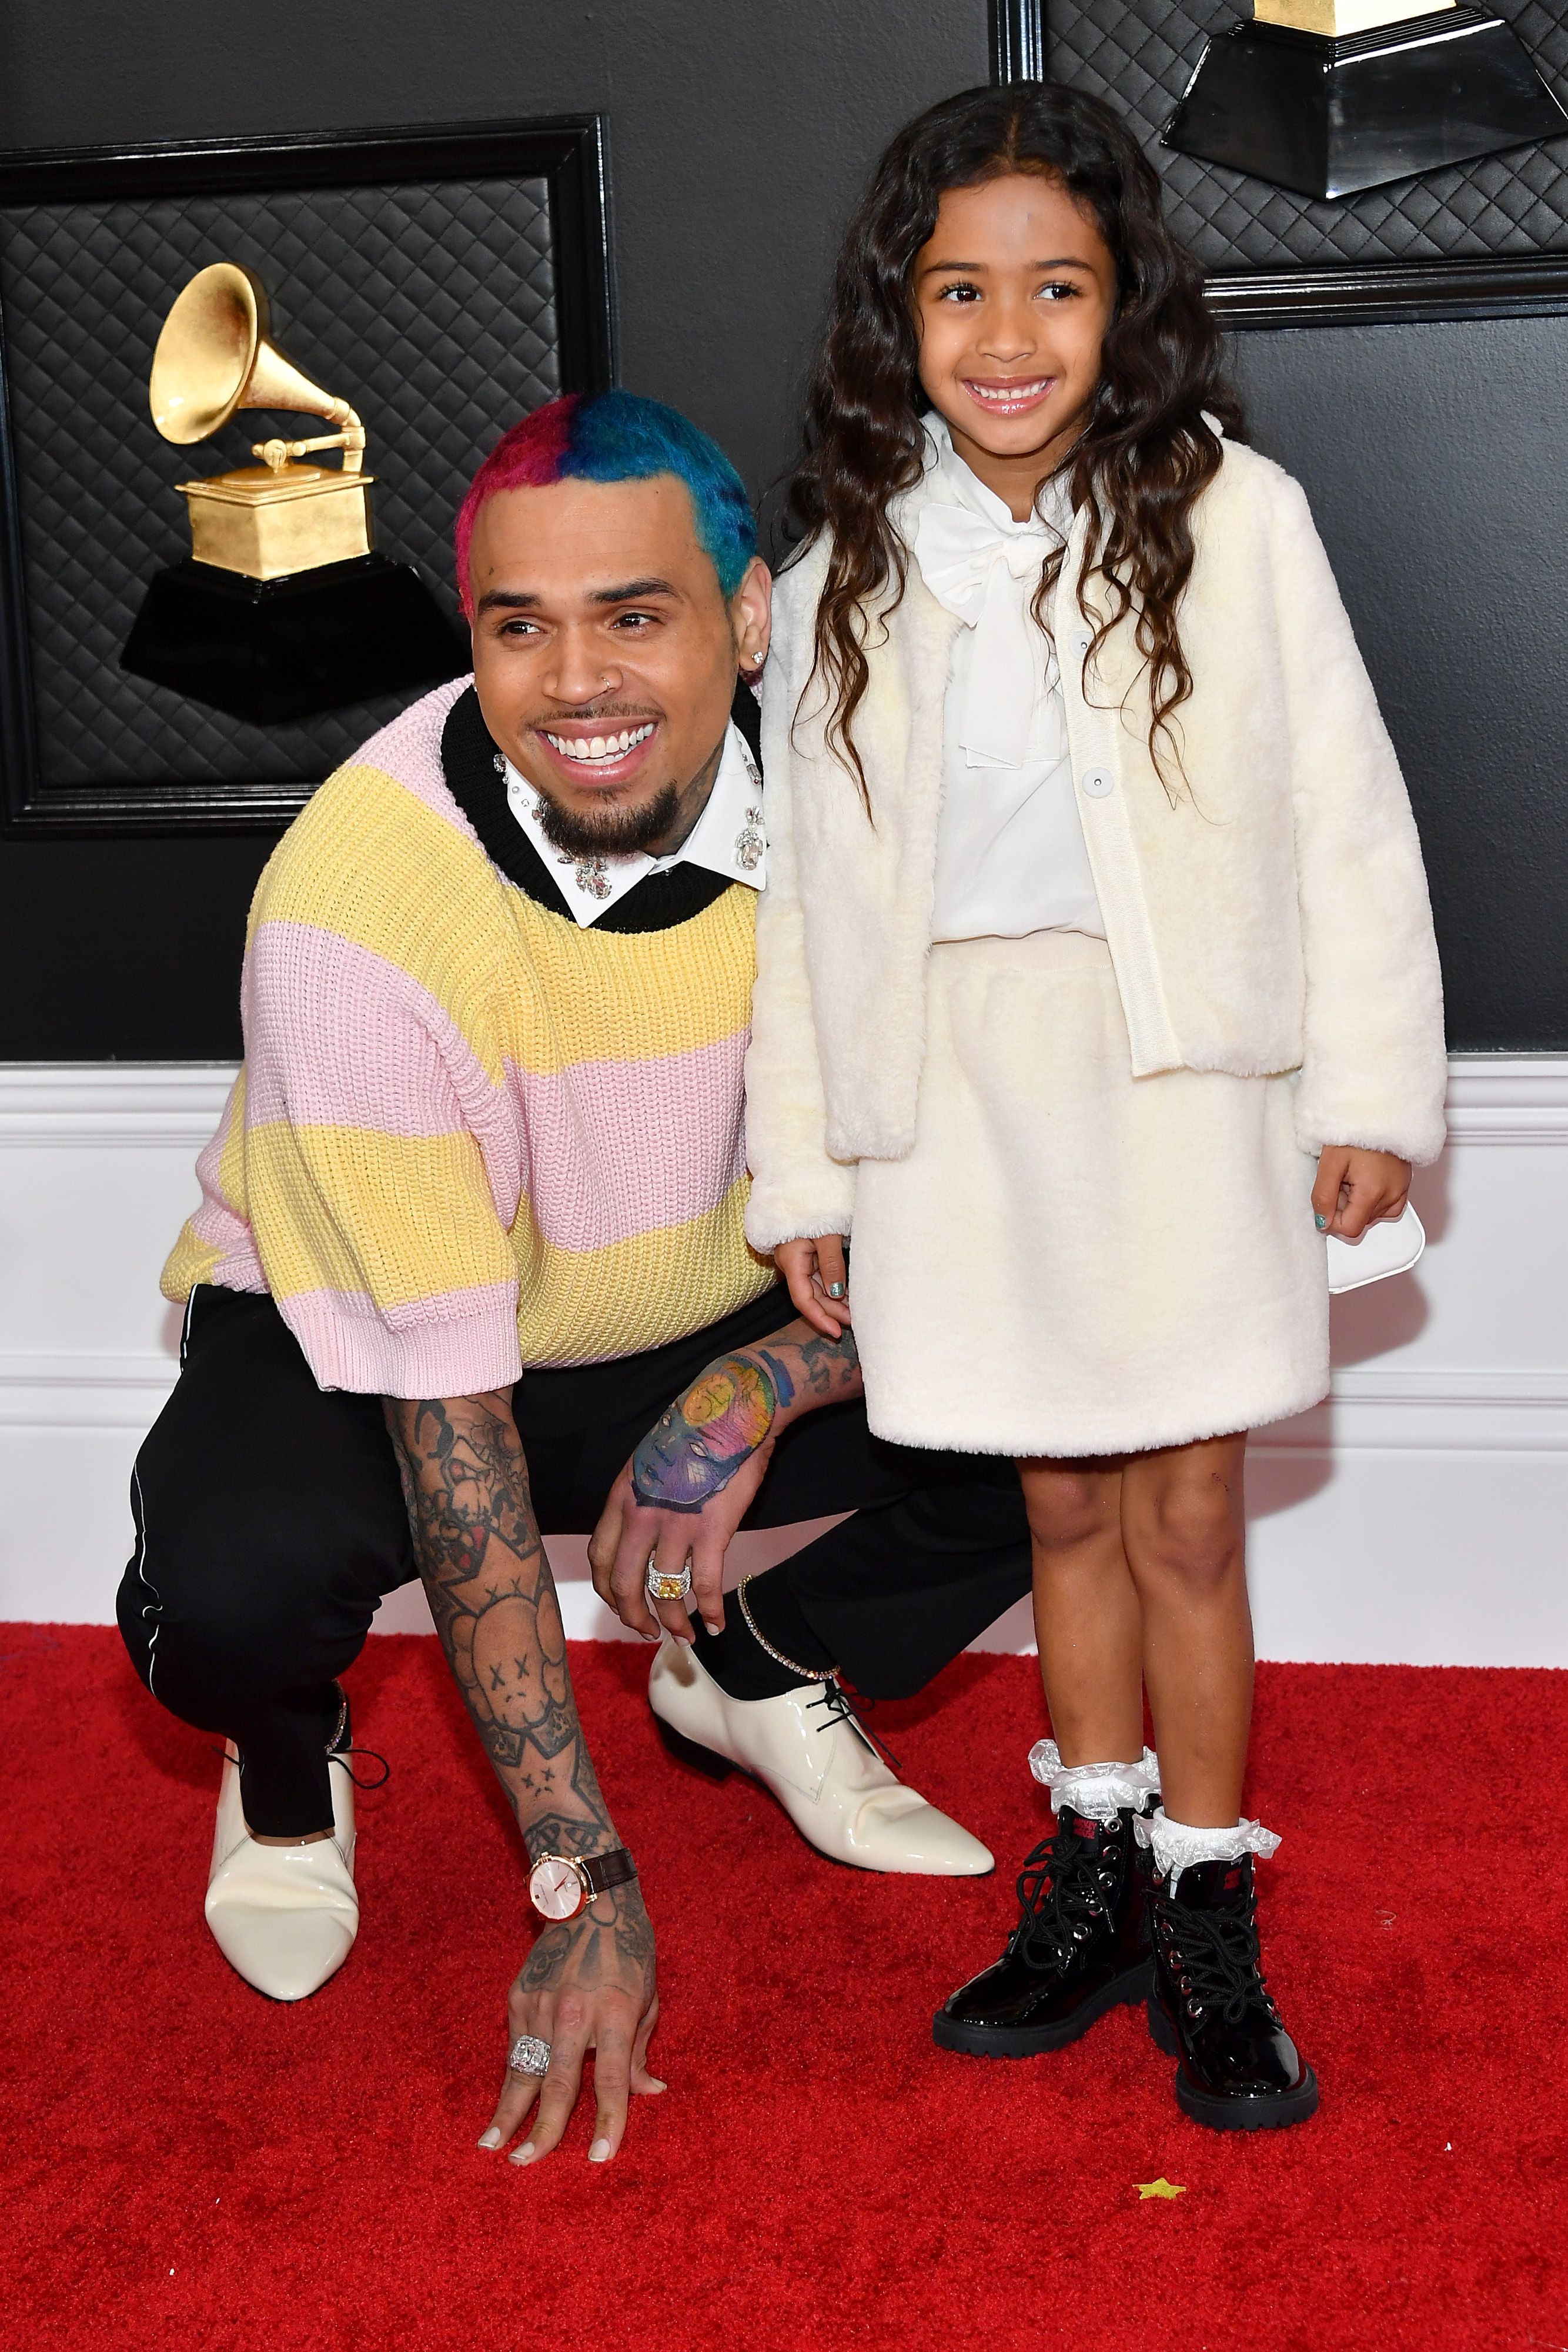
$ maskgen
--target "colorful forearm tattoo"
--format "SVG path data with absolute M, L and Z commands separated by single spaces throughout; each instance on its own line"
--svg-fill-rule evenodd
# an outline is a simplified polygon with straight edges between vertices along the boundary
M 671 1406 L 638 1447 L 632 1461 L 633 1486 L 639 1500 L 646 1506 L 697 1513 L 719 1492 L 766 1440 L 780 1403 L 789 1403 L 793 1391 L 782 1367 L 737 1354 L 706 1368 L 689 1390 Z

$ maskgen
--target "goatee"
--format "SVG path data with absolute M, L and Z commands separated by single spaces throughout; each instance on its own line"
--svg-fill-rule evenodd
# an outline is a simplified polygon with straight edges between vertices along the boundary
M 549 841 L 562 853 L 574 857 L 623 856 L 650 851 L 672 831 L 679 814 L 680 795 L 674 783 L 668 782 L 649 801 L 632 809 L 608 809 L 601 814 L 579 814 L 563 808 L 554 798 L 536 786 L 538 820 Z

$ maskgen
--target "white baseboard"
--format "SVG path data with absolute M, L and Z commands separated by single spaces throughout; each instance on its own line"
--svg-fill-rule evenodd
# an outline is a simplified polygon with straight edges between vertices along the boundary
M 1251 1577 L 1262 1656 L 1568 1666 L 1568 1588 L 1562 1532 L 1568 1511 L 1568 1056 L 1469 1056 L 1451 1061 L 1448 1152 L 1437 1169 L 1417 1172 L 1416 1197 L 1431 1244 L 1416 1274 L 1335 1302 L 1333 1395 L 1316 1411 L 1260 1433 L 1250 1452 Z M 194 1202 L 193 1158 L 216 1125 L 233 1073 L 221 1066 L 0 1066 L 0 1617 L 107 1622 L 131 1536 L 125 1496 L 136 1447 L 174 1379 L 179 1317 L 157 1297 L 157 1272 L 181 1219 Z M 592 1639 L 615 1630 L 587 1586 L 580 1540 L 551 1539 L 569 1635 Z M 747 1539 L 743 1564 L 756 1570 L 805 1538 L 796 1529 Z M 413 1590 L 388 1601 L 378 1624 L 429 1623 Z M 983 1646 L 1027 1646 L 1027 1612 L 1012 1612 Z

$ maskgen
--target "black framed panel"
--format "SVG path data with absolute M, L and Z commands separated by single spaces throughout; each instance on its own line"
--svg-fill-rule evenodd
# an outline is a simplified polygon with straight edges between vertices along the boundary
M 162 442 L 147 413 L 146 384 L 153 344 L 173 295 L 207 261 L 231 259 L 250 267 L 269 292 L 275 341 L 314 380 L 351 401 L 367 424 L 378 547 L 420 570 L 448 613 L 456 612 L 447 536 L 463 487 L 501 425 L 559 391 L 603 389 L 615 378 L 602 119 L 587 116 L 47 153 L 0 159 L 0 749 L 8 828 L 25 834 L 273 828 L 291 817 L 324 774 L 399 706 L 390 698 L 267 729 L 234 719 L 120 671 L 117 658 L 149 578 L 190 551 L 178 480 L 246 461 L 268 420 L 247 411 L 191 450 Z
M 993 77 L 998 82 L 1051 75 L 1092 89 L 1127 114 L 1165 181 L 1172 226 L 1206 266 L 1210 303 L 1228 329 L 1281 329 L 1568 314 L 1568 138 L 1490 156 L 1341 201 L 1315 201 L 1163 148 L 1158 135 L 1189 81 L 1207 40 L 1246 13 L 1234 0 L 990 0 Z M 1551 89 L 1568 103 L 1568 0 L 1504 0 L 1500 7 Z

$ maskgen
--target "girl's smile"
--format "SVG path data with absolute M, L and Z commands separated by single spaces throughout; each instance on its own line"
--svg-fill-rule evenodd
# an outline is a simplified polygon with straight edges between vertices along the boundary
M 913 278 L 922 389 L 949 425 L 957 452 L 980 479 L 1007 500 L 1019 520 L 1030 514 L 1040 482 L 1059 465 L 1082 429 L 1100 376 L 1102 348 L 1117 292 L 1115 264 L 1093 215 L 1042 172 L 1011 172 L 942 195 L 933 235 L 916 257 Z

